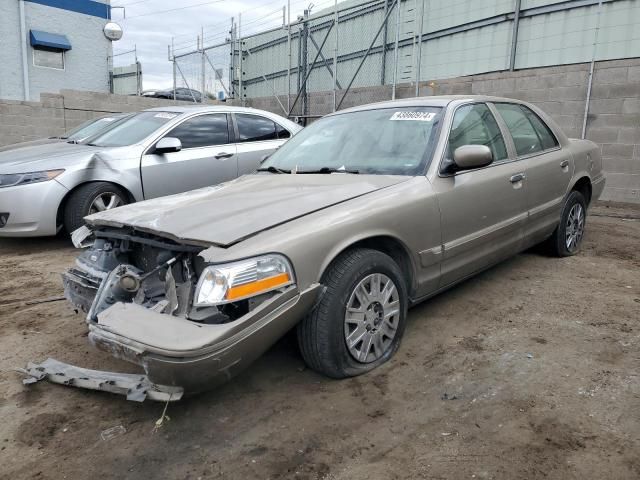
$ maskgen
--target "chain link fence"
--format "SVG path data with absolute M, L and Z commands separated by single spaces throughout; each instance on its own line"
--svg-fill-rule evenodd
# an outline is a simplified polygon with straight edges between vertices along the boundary
M 616 58 L 618 53 L 603 47 L 611 44 L 624 51 L 624 57 L 640 56 L 640 42 L 634 41 L 634 34 L 614 27 L 628 23 L 627 17 L 640 14 L 638 3 L 630 0 L 493 0 L 481 3 L 464 0 L 319 0 L 312 13 L 309 0 L 289 0 L 283 8 L 268 9 L 284 0 L 274 0 L 220 24 L 211 33 L 202 28 L 194 49 L 193 38 L 170 47 L 169 57 L 174 63 L 176 89 L 183 87 L 205 92 L 203 100 L 229 98 L 239 104 L 268 109 L 293 118 L 311 119 L 349 106 L 434 92 L 431 81 L 493 71 Z M 563 50 L 563 58 L 550 62 L 548 54 L 556 50 L 558 44 L 571 46 Z M 603 26 L 599 39 L 594 35 L 601 17 Z M 291 13 L 303 7 L 302 14 L 292 20 Z M 564 28 L 568 21 L 572 29 Z M 624 33 L 626 41 L 618 38 Z

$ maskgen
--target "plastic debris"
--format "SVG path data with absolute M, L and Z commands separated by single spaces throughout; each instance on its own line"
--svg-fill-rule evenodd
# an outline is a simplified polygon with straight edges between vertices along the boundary
M 526 354 L 526 355 L 528 359 L 532 359 L 534 358 L 533 354 L 529 353 Z
M 456 394 L 450 395 L 449 394 L 445 392 L 441 397 L 442 400 L 456 400 L 459 398 Z
M 107 441 L 125 434 L 126 430 L 124 426 L 120 425 L 116 425 L 118 426 L 111 427 L 102 431 L 100 435 L 103 441 Z

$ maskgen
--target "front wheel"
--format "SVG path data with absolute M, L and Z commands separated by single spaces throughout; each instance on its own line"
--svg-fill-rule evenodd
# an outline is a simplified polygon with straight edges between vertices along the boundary
M 587 206 L 584 196 L 579 191 L 571 191 L 567 198 L 562 211 L 560 222 L 548 242 L 553 254 L 560 257 L 564 257 L 574 255 L 579 252 L 584 234 L 586 219 Z
M 343 254 L 335 260 L 324 275 L 323 280 L 326 290 L 318 304 L 298 326 L 297 333 L 302 356 L 309 367 L 330 377 L 339 378 L 354 376 L 370 371 L 390 359 L 398 349 L 405 327 L 408 302 L 405 280 L 396 262 L 386 254 L 370 249 L 354 249 Z
M 105 182 L 93 182 L 82 185 L 73 191 L 65 205 L 64 214 L 64 222 L 65 228 L 69 234 L 84 224 L 83 218 L 88 215 L 102 211 L 109 210 L 128 203 L 126 194 L 121 188 L 111 183 Z

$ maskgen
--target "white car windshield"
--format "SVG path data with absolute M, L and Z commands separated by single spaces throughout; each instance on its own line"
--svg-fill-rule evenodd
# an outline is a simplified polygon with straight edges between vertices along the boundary
M 140 142 L 150 135 L 159 128 L 179 115 L 179 113 L 152 111 L 147 111 L 136 114 L 120 123 L 116 126 L 87 140 L 88 145 L 103 147 L 119 147 L 131 145 Z
M 437 107 L 398 107 L 342 113 L 322 118 L 298 133 L 262 164 L 260 170 L 285 173 L 292 171 L 299 173 L 330 173 L 337 172 L 370 174 L 413 175 L 422 173 L 432 154 L 440 121 L 441 109 Z
M 71 130 L 62 138 L 68 140 L 69 143 L 80 142 L 105 131 L 109 128 L 113 127 L 125 119 L 127 115 L 118 114 L 113 116 L 100 118 L 86 122 Z

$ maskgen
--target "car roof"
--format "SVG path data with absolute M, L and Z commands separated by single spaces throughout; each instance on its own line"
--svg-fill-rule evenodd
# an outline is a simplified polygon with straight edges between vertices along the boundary
M 415 97 L 404 99 L 378 102 L 349 108 L 333 113 L 332 115 L 350 112 L 390 108 L 409 107 L 418 107 L 422 106 L 429 107 L 445 107 L 453 102 L 466 101 L 479 101 L 502 102 L 514 102 L 521 103 L 517 99 L 480 95 L 434 95 L 436 96 Z
M 227 105 L 191 105 L 181 106 L 170 105 L 163 107 L 156 107 L 144 110 L 147 111 L 169 112 L 182 114 L 183 113 L 195 113 L 218 112 L 262 113 L 272 113 L 270 112 L 247 107 L 242 107 Z

